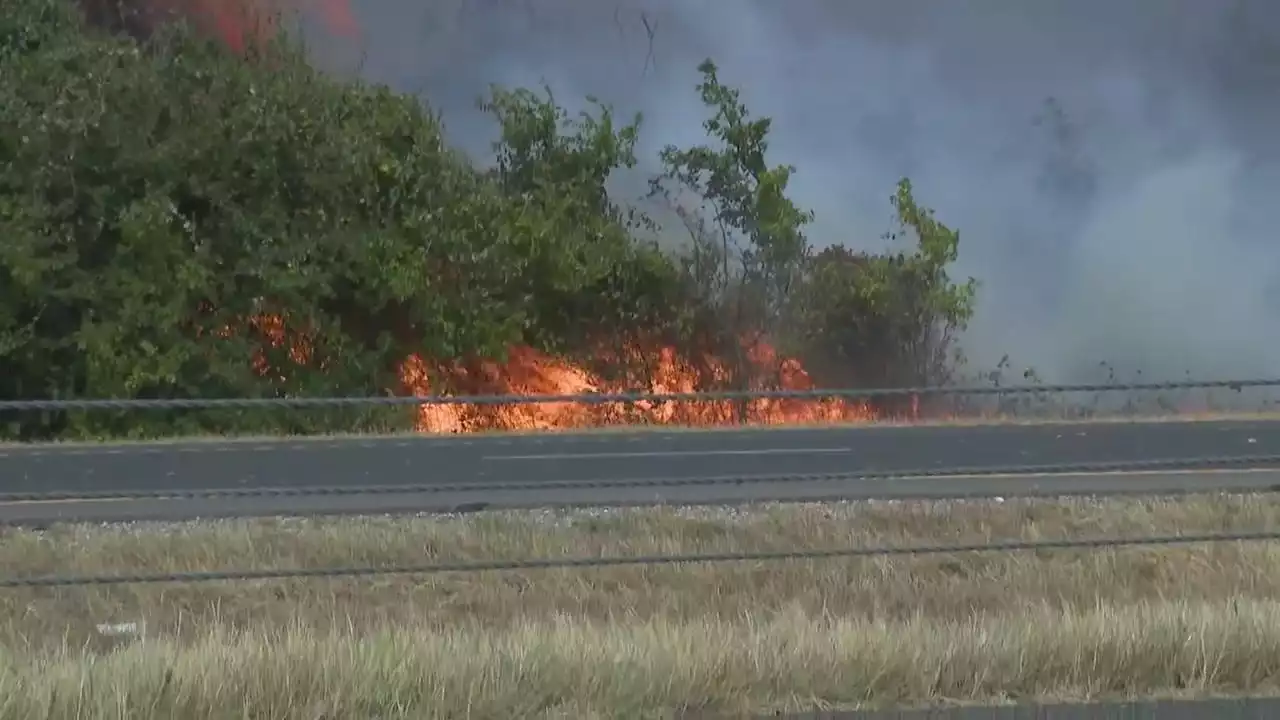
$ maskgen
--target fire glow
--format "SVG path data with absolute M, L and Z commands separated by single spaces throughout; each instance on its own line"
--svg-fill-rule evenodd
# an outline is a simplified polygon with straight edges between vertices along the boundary
M 633 393 L 658 395 L 692 393 L 704 388 L 707 381 L 736 386 L 727 362 L 707 354 L 696 365 L 669 346 L 645 350 L 635 345 L 629 349 L 625 377 L 611 381 L 570 361 L 520 345 L 510 348 L 504 361 L 489 360 L 432 362 L 414 353 L 399 364 L 400 392 L 414 397 L 486 395 L 544 396 Z M 462 433 L 486 431 L 561 430 L 640 425 L 714 427 L 722 426 L 870 422 L 879 418 L 876 409 L 866 402 L 840 399 L 792 399 L 758 398 L 747 401 L 731 400 L 591 403 L 549 402 L 481 406 L 429 404 L 418 407 L 416 429 L 425 433 Z M 743 343 L 748 364 L 746 390 L 815 390 L 814 382 L 798 360 L 780 356 L 766 340 L 757 339 Z M 289 361 L 302 364 L 312 361 L 314 354 L 306 334 L 289 331 L 278 316 L 261 316 L 248 324 L 271 347 L 286 348 Z M 261 350 L 250 360 L 258 374 L 281 376 L 288 369 L 273 367 Z

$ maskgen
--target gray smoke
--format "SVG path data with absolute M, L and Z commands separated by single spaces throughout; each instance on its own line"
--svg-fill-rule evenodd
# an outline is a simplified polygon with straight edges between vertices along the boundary
M 795 197 L 818 213 L 811 239 L 879 250 L 889 223 L 888 197 L 899 176 L 911 177 L 921 200 L 961 233 L 960 273 L 981 280 L 980 307 L 964 346 L 975 365 L 989 367 L 1005 354 L 1051 381 L 1094 381 L 1104 360 L 1128 376 L 1139 370 L 1148 378 L 1280 375 L 1280 334 L 1270 318 L 1280 305 L 1280 256 L 1270 202 L 1280 187 L 1280 4 L 1270 0 L 1037 0 L 932 1 L 762 0 L 357 0 L 356 9 L 367 35 L 362 49 L 315 43 L 321 63 L 422 95 L 446 118 L 452 140 L 480 157 L 494 132 L 473 105 L 489 84 L 551 86 L 560 102 L 573 110 L 592 94 L 624 113 L 644 112 L 644 153 L 651 159 L 663 144 L 701 142 L 704 113 L 695 95 L 696 64 L 708 56 L 718 61 L 724 82 L 742 87 L 751 110 L 775 118 L 772 160 L 796 165 Z M 643 176 L 620 181 L 620 200 L 641 195 Z

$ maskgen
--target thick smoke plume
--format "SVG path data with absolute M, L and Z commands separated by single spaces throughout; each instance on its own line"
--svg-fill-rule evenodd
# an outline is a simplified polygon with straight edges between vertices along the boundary
M 625 111 L 643 111 L 650 158 L 661 144 L 699 142 L 703 112 L 693 92 L 696 62 L 710 55 L 721 65 L 724 80 L 742 87 L 753 111 L 775 117 L 774 160 L 798 166 L 798 200 L 818 212 L 814 243 L 842 242 L 877 249 L 888 223 L 887 197 L 897 177 L 911 176 L 922 199 L 962 232 L 960 271 L 983 281 L 979 310 L 965 347 L 977 367 L 989 367 L 1005 354 L 1054 381 L 1094 380 L 1105 360 L 1126 377 L 1268 375 L 1280 367 L 1280 337 L 1272 322 L 1280 302 L 1280 243 L 1272 236 L 1271 199 L 1280 188 L 1280 123 L 1280 4 L 1269 1 L 1136 0 L 1122 4 L 1103 0 L 850 2 L 846 0 L 434 0 L 352 0 L 364 41 L 321 45 L 316 61 L 424 95 L 447 119 L 454 142 L 482 154 L 494 132 L 472 105 L 489 83 L 551 86 L 560 102 L 572 107 L 591 93 Z M 620 199 L 641 195 L 643 176 L 619 182 Z

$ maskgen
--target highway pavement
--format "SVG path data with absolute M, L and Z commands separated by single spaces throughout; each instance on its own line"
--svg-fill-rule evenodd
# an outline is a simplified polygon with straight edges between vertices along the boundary
M 0 502 L 0 522 L 39 523 L 63 519 L 112 520 L 289 514 L 369 513 L 574 505 L 737 502 L 767 500 L 1040 495 L 1259 490 L 1280 488 L 1280 468 L 1072 474 L 1029 472 L 1019 466 L 1280 454 L 1280 419 L 1255 420 L 896 426 L 848 426 L 819 428 L 629 431 L 437 437 L 420 436 L 176 441 L 118 444 L 0 445 L 0 493 L 45 492 L 82 493 L 314 487 L 361 488 L 414 485 L 413 491 L 302 496 Z M 869 479 L 794 479 L 785 475 L 938 470 L 954 468 L 1009 469 L 1005 476 Z M 740 482 L 706 482 L 731 476 Z

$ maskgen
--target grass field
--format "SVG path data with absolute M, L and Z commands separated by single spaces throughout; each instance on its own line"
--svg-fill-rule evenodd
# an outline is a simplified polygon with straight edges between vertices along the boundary
M 730 713 L 823 707 L 1280 691 L 1280 547 L 1262 542 L 1209 546 L 513 572 L 349 580 L 307 580 L 0 591 L 0 718 L 190 718 L 661 717 L 683 709 Z M 900 502 L 720 509 L 535 512 L 410 519 L 250 521 L 6 531 L 0 537 L 0 565 L 5 575 L 415 563 L 460 559 L 702 552 L 1213 531 L 1280 528 L 1280 498 L 1257 496 L 1171 500 Z M 97 624 L 138 622 L 137 634 L 103 635 Z

